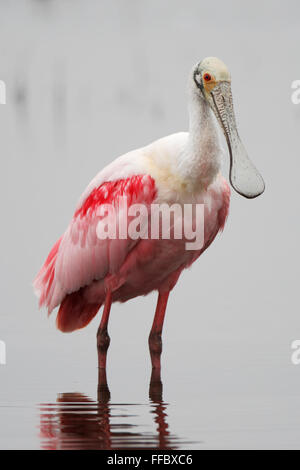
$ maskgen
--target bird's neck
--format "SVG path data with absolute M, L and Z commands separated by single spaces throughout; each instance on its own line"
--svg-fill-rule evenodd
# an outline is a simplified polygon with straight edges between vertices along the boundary
M 207 188 L 214 180 L 220 169 L 220 158 L 221 150 L 218 132 L 215 119 L 211 110 L 208 104 L 203 98 L 199 98 L 194 90 L 190 90 L 189 103 L 189 137 L 181 155 L 179 168 L 182 178 L 188 182 L 191 187 L 202 190 Z

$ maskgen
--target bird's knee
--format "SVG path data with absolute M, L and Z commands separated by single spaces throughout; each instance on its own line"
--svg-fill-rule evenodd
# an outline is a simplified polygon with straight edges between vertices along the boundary
M 103 330 L 99 328 L 98 332 L 97 333 L 97 346 L 98 350 L 103 351 L 107 351 L 108 348 L 110 344 L 110 338 L 106 329 Z
M 157 354 L 161 354 L 162 350 L 162 341 L 161 334 L 159 333 L 150 333 L 148 341 L 150 350 L 153 353 Z

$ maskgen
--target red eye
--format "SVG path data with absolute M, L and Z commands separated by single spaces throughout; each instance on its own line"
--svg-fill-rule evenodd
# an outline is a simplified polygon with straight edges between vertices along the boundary
M 210 74 L 206 73 L 203 77 L 205 81 L 210 81 L 212 78 Z

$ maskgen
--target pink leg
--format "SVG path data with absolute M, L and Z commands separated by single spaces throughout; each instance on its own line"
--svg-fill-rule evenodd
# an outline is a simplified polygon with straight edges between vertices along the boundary
M 149 346 L 152 365 L 152 368 L 160 369 L 161 365 L 161 361 L 160 361 L 162 349 L 162 341 L 161 337 L 166 308 L 169 295 L 169 291 L 167 292 L 159 293 L 157 305 L 155 314 L 152 326 L 149 337 Z
M 98 387 L 97 392 L 98 402 L 101 403 L 105 404 L 109 402 L 110 398 L 110 392 L 107 381 L 106 373 L 106 369 L 104 368 L 99 368 L 98 371 Z
M 108 291 L 106 295 L 103 313 L 100 325 L 98 329 L 97 336 L 98 363 L 98 368 L 106 368 L 106 362 L 107 352 L 110 342 L 110 338 L 107 329 L 112 300 L 112 296 L 111 291 Z

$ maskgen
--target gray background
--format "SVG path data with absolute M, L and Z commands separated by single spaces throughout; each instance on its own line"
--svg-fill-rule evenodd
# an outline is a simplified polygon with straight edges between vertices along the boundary
M 291 103 L 291 82 L 300 78 L 299 48 L 300 40 L 300 6 L 298 1 L 253 1 L 113 0 L 100 2 L 89 0 L 8 1 L 0 0 L 0 78 L 7 84 L 7 105 L 0 105 L 1 205 L 1 272 L 0 337 L 7 345 L 7 366 L 0 366 L 0 391 L 1 409 L 0 448 L 39 447 L 37 403 L 55 402 L 57 393 L 78 391 L 95 398 L 97 378 L 95 340 L 99 316 L 84 330 L 66 336 L 55 329 L 54 314 L 48 321 L 46 311 L 39 311 L 30 284 L 53 244 L 67 226 L 78 198 L 88 182 L 98 171 L 117 156 L 167 134 L 187 129 L 186 92 L 187 76 L 193 64 L 206 56 L 216 55 L 228 65 L 233 77 L 233 94 L 239 129 L 247 150 L 266 180 L 266 193 L 251 202 L 233 193 L 229 218 L 224 232 L 194 266 L 184 273 L 170 298 L 165 325 L 163 363 L 164 397 L 169 404 L 166 412 L 171 432 L 190 443 L 181 447 L 210 448 L 300 447 L 300 367 L 291 364 L 291 341 L 300 337 L 299 292 L 299 141 L 300 107 Z M 156 294 L 113 306 L 110 325 L 111 343 L 108 368 L 113 403 L 139 403 L 128 422 L 145 432 L 155 428 L 148 407 L 148 385 L 150 370 L 147 341 L 156 302 Z

